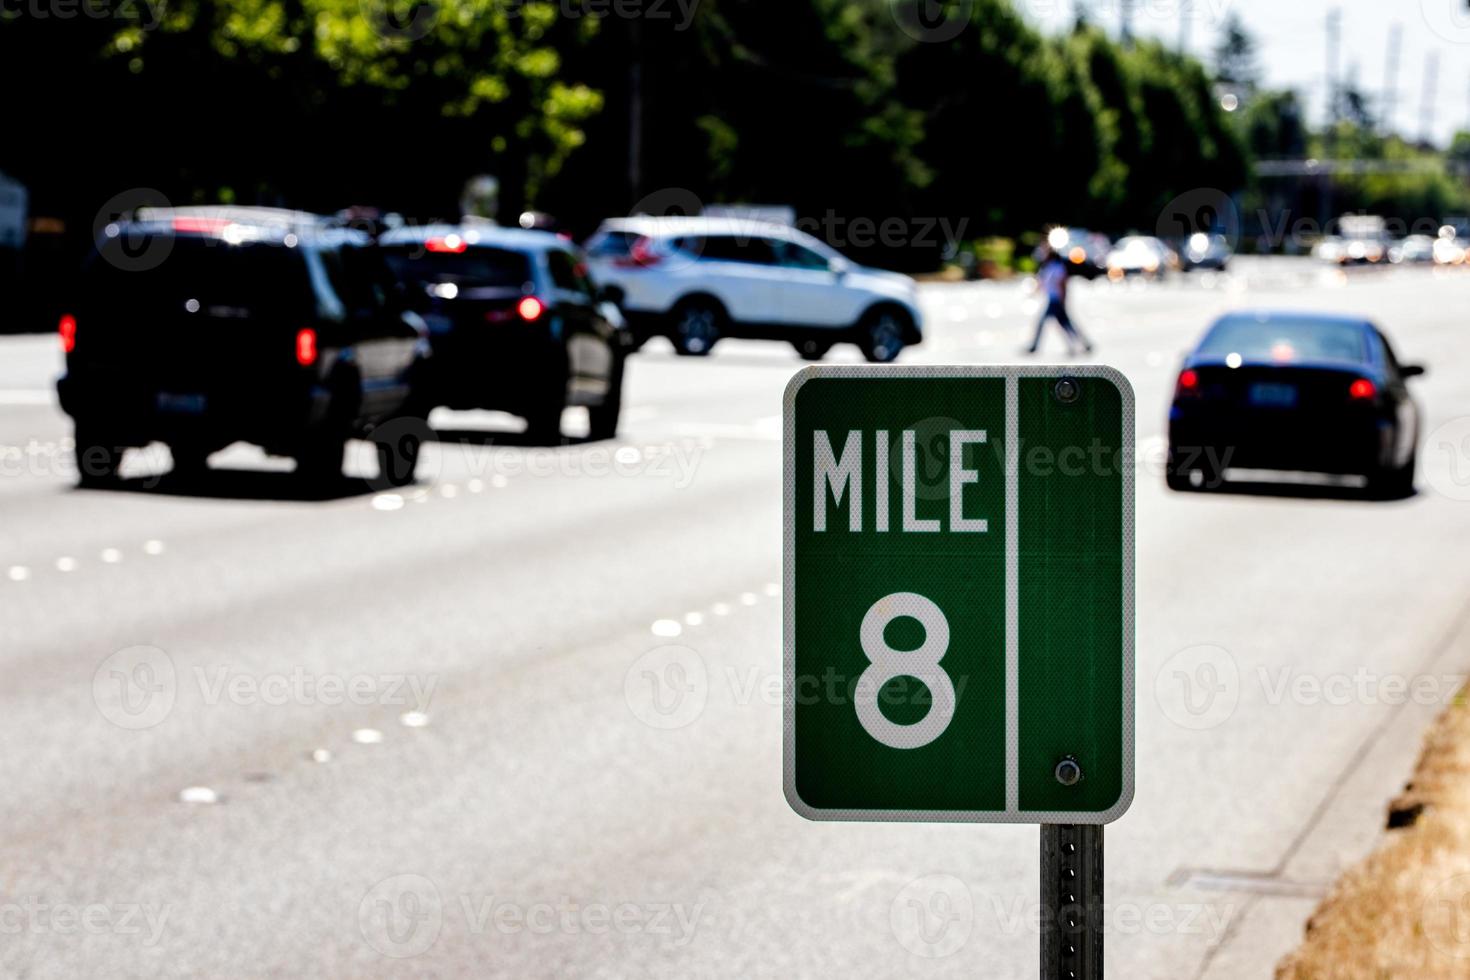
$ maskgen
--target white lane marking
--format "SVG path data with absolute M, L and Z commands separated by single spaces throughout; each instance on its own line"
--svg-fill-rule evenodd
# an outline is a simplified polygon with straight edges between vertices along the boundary
M 687 626 L 696 627 L 703 625 L 704 621 L 704 613 L 697 611 L 691 611 L 684 616 L 684 621 Z
M 179 794 L 180 803 L 210 805 L 219 803 L 219 794 L 210 787 L 200 786 L 184 788 Z
M 681 635 L 683 628 L 680 623 L 674 620 L 666 619 L 661 619 L 654 622 L 651 627 L 652 633 L 656 636 L 668 638 L 676 637 Z
M 142 548 L 145 554 L 152 556 L 162 555 L 165 550 L 165 544 L 160 540 L 154 538 L 144 542 Z
M 329 749 L 321 748 L 313 750 L 310 756 L 313 762 L 324 764 L 330 762 L 332 758 L 332 754 Z
M 404 727 L 413 728 L 421 728 L 426 727 L 429 723 L 429 717 L 427 713 L 415 710 L 406 712 L 400 715 L 399 721 Z
M 29 568 L 25 566 L 18 565 L 12 566 L 8 569 L 8 576 L 11 581 L 20 582 L 28 580 L 31 576 L 31 572 Z
M 123 559 L 122 552 L 116 548 L 105 548 L 100 553 L 100 560 L 106 564 L 119 564 Z
M 752 606 L 756 604 L 758 600 L 756 594 L 749 592 L 741 594 L 739 602 L 745 606 Z
M 383 741 L 383 733 L 377 729 L 367 728 L 356 729 L 352 734 L 352 739 L 355 743 L 365 745 L 378 744 Z
M 73 571 L 78 567 L 78 563 L 76 559 L 70 556 L 63 556 L 56 559 L 55 566 L 58 571 L 63 573 Z
M 713 605 L 712 612 L 717 616 L 727 616 L 732 612 L 732 608 L 728 603 L 718 602 Z

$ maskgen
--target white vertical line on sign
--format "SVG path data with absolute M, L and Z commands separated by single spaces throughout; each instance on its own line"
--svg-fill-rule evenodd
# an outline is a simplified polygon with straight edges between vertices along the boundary
M 1013 374 L 1005 379 L 1005 644 L 1006 789 L 1007 813 L 1019 813 L 1019 651 L 1018 610 L 1019 588 L 1018 576 L 1019 554 L 1018 518 L 1019 482 L 1019 379 Z

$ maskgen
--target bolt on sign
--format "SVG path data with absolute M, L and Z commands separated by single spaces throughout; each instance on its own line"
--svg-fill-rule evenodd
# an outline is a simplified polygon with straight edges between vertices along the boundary
M 794 377 L 785 394 L 785 791 L 792 808 L 809 819 L 1104 824 L 1121 817 L 1132 801 L 1134 762 L 1134 406 L 1131 385 L 1111 367 L 810 367 Z

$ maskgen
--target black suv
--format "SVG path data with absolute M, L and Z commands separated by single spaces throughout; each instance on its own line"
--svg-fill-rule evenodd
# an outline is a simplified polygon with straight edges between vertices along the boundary
M 396 485 L 412 482 L 424 425 L 378 427 L 388 420 L 417 420 L 425 413 L 414 397 L 429 351 L 423 320 L 401 304 L 398 287 L 369 237 L 310 215 L 261 209 L 141 210 L 133 220 L 108 225 L 83 270 L 73 306 L 59 321 L 67 370 L 58 385 L 62 408 L 75 419 L 77 463 L 83 485 L 114 479 L 125 449 L 160 440 L 170 445 L 177 473 L 202 470 L 208 455 L 236 441 L 253 442 L 273 454 L 294 457 L 303 478 L 318 481 L 340 478 L 346 441 L 353 436 L 376 439 L 384 482 Z
M 563 408 L 586 406 L 591 439 L 615 438 L 621 409 L 625 358 L 634 341 L 616 306 L 597 294 L 575 245 L 549 232 L 471 225 L 397 228 L 382 235 L 378 242 L 387 262 L 428 324 L 433 354 L 425 400 L 433 405 L 500 410 L 526 418 L 528 434 L 537 442 L 558 442 Z

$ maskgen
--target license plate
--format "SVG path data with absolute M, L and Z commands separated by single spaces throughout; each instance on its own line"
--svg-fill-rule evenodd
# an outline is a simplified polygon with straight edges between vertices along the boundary
M 197 415 L 205 413 L 207 405 L 206 395 L 198 394 L 184 394 L 161 392 L 156 395 L 156 406 L 159 412 L 170 414 Z
M 1297 406 L 1298 392 L 1294 385 L 1269 383 L 1259 383 L 1251 386 L 1249 394 L 1250 403 L 1255 406 L 1278 408 L 1291 408 Z

